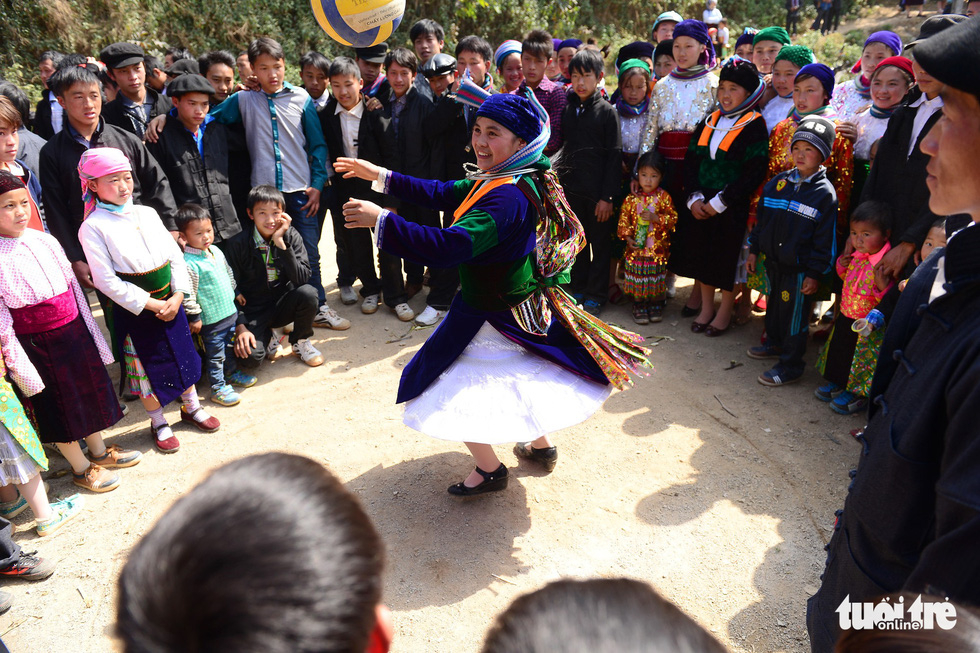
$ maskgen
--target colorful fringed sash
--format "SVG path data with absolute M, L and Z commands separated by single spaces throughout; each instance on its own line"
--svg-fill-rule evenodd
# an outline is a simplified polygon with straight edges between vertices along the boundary
M 549 115 L 531 91 L 527 96 L 538 113 L 541 129 L 539 136 L 504 162 L 486 171 L 473 171 L 468 177 L 478 180 L 478 186 L 490 186 L 479 181 L 502 184 L 517 181 L 517 185 L 537 209 L 535 291 L 512 310 L 517 323 L 529 334 L 545 335 L 554 317 L 578 340 L 600 367 L 608 380 L 618 389 L 630 387 L 633 382 L 631 376 L 643 373 L 643 368 L 653 368 L 648 359 L 650 350 L 642 346 L 644 337 L 608 324 L 580 308 L 572 297 L 558 285 L 568 280 L 568 273 L 578 254 L 586 245 L 584 229 L 569 205 L 557 176 L 543 152 L 551 133 Z M 455 97 L 458 102 L 477 107 L 490 95 L 465 76 Z M 467 198 L 477 195 L 475 188 Z

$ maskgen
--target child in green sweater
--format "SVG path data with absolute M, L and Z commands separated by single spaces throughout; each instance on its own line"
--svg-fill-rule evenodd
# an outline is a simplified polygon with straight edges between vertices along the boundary
M 238 313 L 235 301 L 245 303 L 241 295 L 236 298 L 234 275 L 221 250 L 213 245 L 214 233 L 211 218 L 207 210 L 198 204 L 183 204 L 178 210 L 176 220 L 178 229 L 185 243 L 184 255 L 191 281 L 191 289 L 183 301 L 191 332 L 201 336 L 205 350 L 205 364 L 212 390 L 211 401 L 223 406 L 232 406 L 240 403 L 240 396 L 232 386 L 251 387 L 258 379 L 237 369 L 234 356 L 226 356 L 226 350 L 232 345 Z

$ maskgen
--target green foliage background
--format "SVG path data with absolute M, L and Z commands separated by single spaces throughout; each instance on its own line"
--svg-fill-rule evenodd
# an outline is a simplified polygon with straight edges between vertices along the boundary
M 316 24 L 308 0 L 83 0 L 0 0 L 0 76 L 20 85 L 36 100 L 41 92 L 35 68 L 38 55 L 46 49 L 95 55 L 106 45 L 119 39 L 140 42 L 148 52 L 159 55 L 168 44 L 179 44 L 197 53 L 219 48 L 239 53 L 254 36 L 268 35 L 283 43 L 289 61 L 296 61 L 305 50 L 316 49 L 330 57 L 351 52 L 328 38 Z M 507 38 L 519 38 L 530 29 L 542 27 L 561 37 L 595 38 L 600 45 L 610 45 L 613 54 L 625 43 L 648 38 L 653 19 L 661 12 L 672 8 L 685 16 L 700 17 L 704 4 L 699 0 L 662 1 L 633 0 L 408 0 L 404 18 L 390 43 L 394 45 L 408 45 L 408 29 L 417 18 L 431 17 L 445 26 L 450 49 L 461 35 L 479 34 L 495 45 Z M 761 26 L 785 23 L 784 0 L 721 0 L 721 9 L 729 19 L 733 37 L 747 25 Z M 840 47 L 854 48 L 841 39 L 825 47 L 816 35 L 809 35 L 814 44 L 834 54 L 830 61 L 846 53 Z M 813 6 L 806 1 L 802 23 L 807 26 L 813 18 Z M 845 0 L 845 8 L 850 11 L 858 0 Z M 292 77 L 299 75 L 293 66 Z

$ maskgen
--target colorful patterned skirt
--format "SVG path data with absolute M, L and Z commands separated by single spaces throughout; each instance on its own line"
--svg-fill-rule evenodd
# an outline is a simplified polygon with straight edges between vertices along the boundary
M 766 259 L 764 254 L 760 252 L 756 260 L 755 271 L 748 274 L 747 284 L 750 289 L 758 291 L 762 295 L 768 295 L 770 291 L 768 276 L 766 272 Z
M 877 363 L 883 340 L 885 328 L 874 330 L 868 337 L 859 336 L 856 345 L 851 368 L 846 387 L 845 389 L 857 395 L 868 397 L 870 393 L 871 383 Z
M 872 378 L 883 338 L 884 329 L 879 329 L 864 337 L 853 331 L 851 327 L 855 320 L 840 313 L 836 320 L 829 338 L 819 352 L 816 365 L 818 371 L 829 381 L 859 396 L 868 397 Z
M 657 263 L 654 259 L 637 256 L 627 256 L 624 263 L 625 280 L 622 289 L 625 294 L 632 296 L 635 302 L 650 302 L 664 298 L 666 291 L 666 282 L 667 266 L 661 263 Z
M 84 321 L 80 315 L 66 325 L 40 333 L 18 335 L 18 339 L 45 385 L 45 389 L 23 402 L 33 413 L 41 442 L 50 443 L 67 443 L 76 441 L 110 427 L 122 419 L 123 415 L 110 378 Z
M 48 469 L 48 461 L 34 428 L 13 388 L 6 378 L 0 375 L 0 432 L 0 486 L 12 483 L 22 484 L 28 482 L 37 472 Z

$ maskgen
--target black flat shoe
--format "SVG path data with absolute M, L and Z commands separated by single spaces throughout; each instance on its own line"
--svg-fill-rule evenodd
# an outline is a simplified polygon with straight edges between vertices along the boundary
M 460 482 L 449 487 L 448 492 L 455 496 L 472 496 L 485 493 L 503 490 L 508 486 L 508 469 L 501 463 L 499 467 L 493 472 L 486 472 L 478 467 L 474 468 L 483 477 L 483 481 L 478 485 L 474 487 L 467 487 L 464 482 Z
M 685 318 L 690 317 L 697 315 L 701 312 L 701 307 L 691 308 L 685 305 L 681 309 L 680 315 Z
M 704 332 L 709 325 L 708 323 L 701 323 L 694 320 L 691 324 L 691 331 L 695 333 L 700 333 Z
M 555 468 L 557 461 L 557 447 L 539 448 L 533 448 L 530 442 L 515 444 L 513 451 L 519 457 L 535 461 L 541 464 L 547 472 L 551 472 Z

